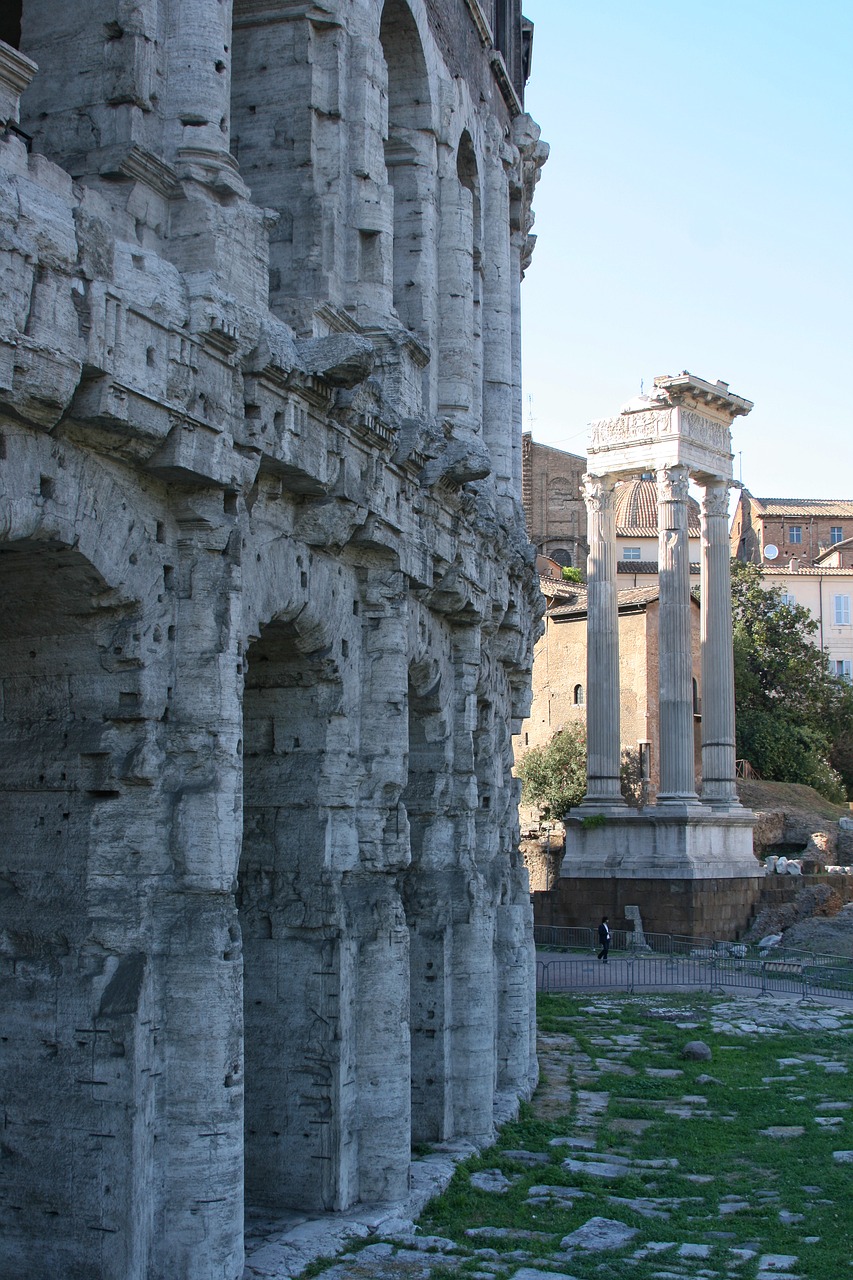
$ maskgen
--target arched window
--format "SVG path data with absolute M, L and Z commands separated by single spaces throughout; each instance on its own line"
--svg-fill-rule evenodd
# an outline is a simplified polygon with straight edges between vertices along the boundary
M 431 128 L 430 94 L 426 64 L 416 23 L 408 6 L 401 0 L 386 0 L 382 13 L 380 39 L 387 78 L 383 105 L 384 159 L 393 200 L 392 298 L 394 308 L 401 323 L 420 337 L 428 346 L 431 326 L 430 290 L 427 286 L 424 243 L 432 237 L 433 228 L 426 226 L 427 211 L 426 188 L 432 182 L 435 163 L 435 140 Z
M 573 567 L 573 562 L 572 554 L 568 549 L 562 548 L 556 548 L 548 554 L 555 562 L 564 567 Z
M 457 149 L 455 171 L 444 175 L 441 185 L 441 228 L 439 261 L 440 329 L 439 412 L 452 420 L 462 420 L 479 429 L 482 417 L 482 217 L 480 176 L 472 138 L 468 131 L 463 131 Z
M 574 690 L 573 701 L 576 706 L 583 706 L 585 703 L 584 687 L 580 684 L 576 684 Z

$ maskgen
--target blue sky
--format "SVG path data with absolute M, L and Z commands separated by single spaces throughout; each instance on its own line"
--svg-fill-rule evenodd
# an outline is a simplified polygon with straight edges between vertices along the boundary
M 757 496 L 853 497 L 853 0 L 679 0 L 525 0 L 524 11 L 534 22 L 533 72 L 525 103 L 552 149 L 535 196 L 537 248 L 523 288 L 524 424 L 538 441 L 584 454 L 587 422 L 610 415 L 657 374 L 688 370 L 711 381 L 721 378 L 756 406 L 734 429 L 735 472 Z

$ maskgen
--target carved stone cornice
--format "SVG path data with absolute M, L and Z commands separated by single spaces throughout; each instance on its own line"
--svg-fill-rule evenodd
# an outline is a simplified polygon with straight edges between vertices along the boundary
M 0 40 L 0 123 L 17 123 L 19 116 L 19 97 L 30 83 L 39 69 L 37 64 L 6 43 Z

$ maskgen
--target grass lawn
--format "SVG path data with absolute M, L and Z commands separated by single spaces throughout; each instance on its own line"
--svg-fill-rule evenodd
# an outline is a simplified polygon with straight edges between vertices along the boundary
M 461 1166 L 445 1194 L 430 1204 L 419 1225 L 422 1233 L 451 1238 L 465 1250 L 486 1247 L 495 1254 L 447 1257 L 430 1272 L 434 1279 L 473 1272 L 510 1276 L 520 1267 L 552 1268 L 583 1280 L 602 1277 L 737 1276 L 752 1280 L 767 1254 L 785 1255 L 795 1262 L 765 1261 L 760 1273 L 795 1274 L 803 1280 L 853 1279 L 853 1165 L 838 1161 L 832 1153 L 853 1149 L 853 1092 L 849 1070 L 853 1056 L 853 1013 L 836 1014 L 836 1026 L 814 1025 L 806 1030 L 766 1024 L 786 1021 L 786 1011 L 771 1002 L 722 1000 L 709 996 L 589 996 L 541 998 L 539 1012 L 543 1082 L 517 1123 L 504 1127 L 497 1145 Z M 617 1221 L 636 1233 L 620 1247 L 596 1252 L 560 1246 L 562 1239 L 596 1216 Z M 498 1170 L 511 1185 L 502 1193 L 478 1188 L 471 1175 Z M 711 1061 L 685 1060 L 680 1052 L 690 1040 L 702 1040 L 711 1048 Z M 510 1234 L 465 1235 L 477 1227 L 508 1229 Z M 517 1152 L 537 1153 L 547 1161 L 532 1166 Z M 790 1008 L 792 1018 L 809 1024 L 809 1010 Z M 816 1022 L 826 1022 L 826 1010 L 812 1009 Z

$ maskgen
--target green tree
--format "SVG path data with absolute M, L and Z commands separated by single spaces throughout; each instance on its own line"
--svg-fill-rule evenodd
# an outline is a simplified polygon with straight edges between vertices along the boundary
M 825 655 L 813 641 L 818 626 L 806 608 L 784 602 L 780 588 L 764 589 L 760 565 L 732 561 L 732 597 L 738 757 L 748 760 L 764 779 L 809 784 L 833 801 L 842 802 L 852 785 L 851 719 L 853 715 L 853 688 L 830 672 Z
M 516 771 L 522 782 L 522 802 L 538 807 L 542 817 L 560 820 L 570 808 L 579 804 L 586 793 L 586 735 L 584 725 L 574 724 L 557 732 L 546 746 L 529 750 L 520 758 Z

